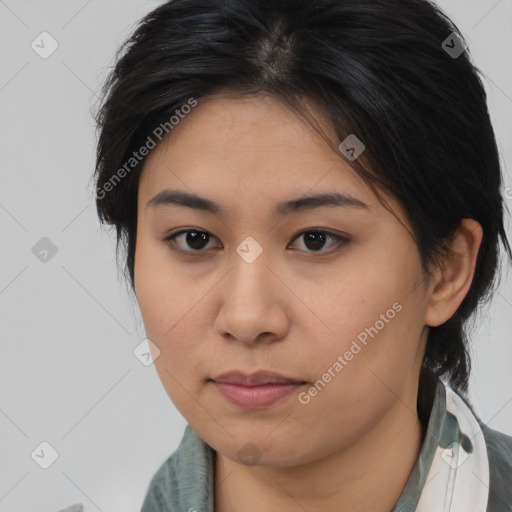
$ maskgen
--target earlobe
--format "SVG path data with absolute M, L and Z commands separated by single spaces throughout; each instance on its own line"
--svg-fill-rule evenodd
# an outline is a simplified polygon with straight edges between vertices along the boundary
M 428 305 L 425 316 L 425 325 L 432 327 L 440 325 L 453 316 L 469 290 L 473 279 L 477 258 L 483 235 L 483 230 L 481 226 L 476 220 L 467 218 L 461 221 L 449 244 L 449 249 L 439 264 L 432 277 L 428 301 Z

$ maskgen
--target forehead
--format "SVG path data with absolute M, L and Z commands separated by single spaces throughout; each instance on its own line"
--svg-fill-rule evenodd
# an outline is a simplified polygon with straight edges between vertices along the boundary
M 296 194 L 302 194 L 318 186 L 337 188 L 341 185 L 349 187 L 351 191 L 368 194 L 367 187 L 351 168 L 344 156 L 334 151 L 309 123 L 274 97 L 230 98 L 220 97 L 200 100 L 197 106 L 172 129 L 170 136 L 163 140 L 149 155 L 145 163 L 141 178 L 141 191 L 154 194 L 165 184 L 195 185 L 220 190 L 237 186 L 264 191 L 288 190 Z
M 345 208 L 339 212 L 361 222 L 398 222 L 409 231 L 411 227 L 409 218 L 401 203 L 384 190 L 377 188 L 387 207 L 383 205 L 373 191 L 356 173 L 345 156 L 334 150 L 323 137 L 307 121 L 276 98 L 270 97 L 233 98 L 219 97 L 198 100 L 198 105 L 175 126 L 167 137 L 151 151 L 145 162 L 138 188 L 138 208 L 141 217 L 153 209 L 146 206 L 155 196 L 168 190 L 177 190 L 211 200 L 222 206 L 221 216 L 242 223 L 256 221 L 259 216 L 275 220 L 279 206 L 312 195 L 341 194 L 364 203 L 368 208 Z M 297 213 L 301 209 L 292 209 L 289 213 Z

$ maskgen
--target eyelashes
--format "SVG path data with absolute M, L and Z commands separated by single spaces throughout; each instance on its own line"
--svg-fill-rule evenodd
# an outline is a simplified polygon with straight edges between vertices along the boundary
M 204 256 L 213 248 L 205 249 L 210 241 L 217 238 L 209 232 L 197 229 L 190 228 L 181 230 L 166 237 L 164 240 L 169 248 L 174 252 L 178 254 L 193 257 Z M 302 252 L 313 255 L 329 255 L 339 250 L 351 240 L 347 237 L 320 229 L 308 229 L 300 232 L 292 239 L 291 243 L 301 238 L 305 239 L 304 247 L 308 244 L 313 244 L 313 250 L 301 249 Z M 334 243 L 334 247 L 326 251 L 322 250 L 324 244 L 331 239 Z M 217 247 L 213 249 L 219 249 L 223 247 Z

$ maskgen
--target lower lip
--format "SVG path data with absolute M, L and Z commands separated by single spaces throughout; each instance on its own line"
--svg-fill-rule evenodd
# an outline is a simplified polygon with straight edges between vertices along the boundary
M 306 383 L 269 384 L 252 386 L 246 386 L 222 382 L 212 381 L 223 396 L 231 402 L 241 408 L 248 410 L 261 409 L 269 406 L 288 396 L 296 391 Z

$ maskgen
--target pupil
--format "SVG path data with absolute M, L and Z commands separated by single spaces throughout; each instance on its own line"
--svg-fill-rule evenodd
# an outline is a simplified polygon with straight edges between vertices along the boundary
M 191 231 L 187 233 L 187 243 L 191 247 L 195 249 L 200 249 L 204 247 L 200 244 L 206 240 L 206 244 L 208 236 L 207 233 L 201 232 Z M 196 246 L 197 243 L 200 246 Z
M 323 245 L 325 242 L 325 234 L 317 232 L 311 232 L 306 235 L 306 244 L 307 246 L 309 241 L 313 243 L 313 245 L 318 244 L 320 240 L 320 246 L 321 247 L 316 247 L 314 246 L 313 249 L 321 249 Z M 312 247 L 307 247 L 310 248 Z

